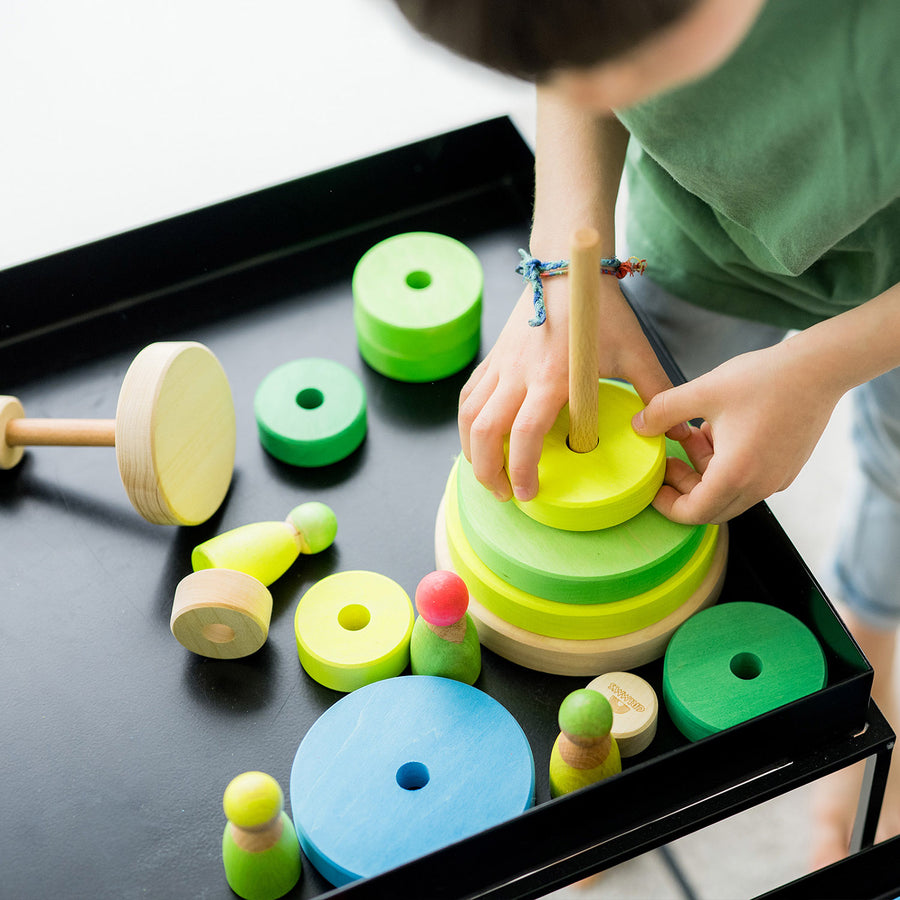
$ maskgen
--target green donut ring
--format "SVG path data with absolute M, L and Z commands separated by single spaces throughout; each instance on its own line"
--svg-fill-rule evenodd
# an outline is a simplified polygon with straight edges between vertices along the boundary
M 665 654 L 663 678 L 663 696 L 672 721 L 689 740 L 698 740 L 812 693 L 822 688 L 826 680 L 826 663 L 822 649 L 810 629 L 793 616 L 780 608 L 761 603 L 733 602 L 702 610 L 682 625 L 671 640 Z
M 406 382 L 423 382 L 441 379 L 456 373 L 473 359 L 479 349 L 483 280 L 483 271 L 477 256 L 466 246 L 453 238 L 428 232 L 414 232 L 394 236 L 375 245 L 359 260 L 353 275 L 354 320 L 360 353 L 370 366 L 387 377 Z
M 309 358 L 287 363 L 270 372 L 257 389 L 254 401 L 254 409 L 260 441 L 266 451 L 283 462 L 300 467 L 317 467 L 337 462 L 352 453 L 364 439 L 367 427 L 365 390 L 356 375 L 339 363 L 327 359 Z

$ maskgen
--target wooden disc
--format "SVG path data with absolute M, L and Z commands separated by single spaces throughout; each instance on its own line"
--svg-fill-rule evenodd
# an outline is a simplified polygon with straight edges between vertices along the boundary
M 143 517 L 156 524 L 195 525 L 206 521 L 220 506 L 230 485 L 234 464 L 236 436 L 234 405 L 227 377 L 218 360 L 206 346 L 195 342 L 162 342 L 149 345 L 134 359 L 125 376 L 118 399 L 115 428 L 116 454 L 120 475 L 130 501 Z
M 25 448 L 21 446 L 10 446 L 4 439 L 7 425 L 11 420 L 24 417 L 24 410 L 20 402 L 16 397 L 7 395 L 0 395 L 0 470 L 12 469 L 21 461 Z
M 409 664 L 409 648 L 414 619 L 412 602 L 403 588 L 387 576 L 367 571 L 347 571 L 331 575 L 314 584 L 303 596 L 297 606 L 294 623 L 299 659 L 305 671 L 318 682 L 335 690 L 350 692 L 375 681 L 400 675 Z
M 593 679 L 586 687 L 600 693 L 608 699 L 612 708 L 613 720 L 611 732 L 617 743 L 622 757 L 631 757 L 643 751 L 651 742 L 656 733 L 658 716 L 658 698 L 652 686 L 644 679 L 630 672 L 617 671 L 606 673 Z
M 367 402 L 364 388 L 358 377 L 344 365 L 330 359 L 306 358 L 285 363 L 268 374 L 259 385 L 254 398 L 254 410 L 260 442 L 266 451 L 283 462 L 300 467 L 316 467 L 329 465 L 345 458 L 359 447 L 367 433 Z
M 539 490 L 535 498 L 526 502 L 514 501 L 525 513 L 543 524 L 568 531 L 587 531 L 610 527 L 630 519 L 650 504 L 663 481 L 666 457 L 664 436 L 649 438 L 636 434 L 631 425 L 632 418 L 644 405 L 631 386 L 620 382 L 600 380 L 598 399 L 598 425 L 599 441 L 593 450 L 582 453 L 572 452 L 567 443 L 569 428 L 568 408 L 564 407 L 545 439 L 538 468 Z
M 228 659 L 244 657 L 261 648 L 267 638 L 273 603 L 270 591 L 260 582 L 248 574 L 228 569 L 212 568 L 189 574 L 179 583 L 176 589 L 170 623 L 171 632 L 183 646 L 195 653 L 211 658 Z
M 691 596 L 701 583 L 711 563 L 717 543 L 718 525 L 706 526 L 699 546 L 684 566 L 666 581 L 639 595 L 609 603 L 589 604 L 560 603 L 535 596 L 509 584 L 488 568 L 473 551 L 466 538 L 459 521 L 457 492 L 450 486 L 446 492 L 446 531 L 452 566 L 483 605 L 504 620 L 531 632 L 551 637 L 571 639 L 597 639 L 614 637 L 643 628 L 666 617 Z
M 728 550 L 728 526 L 720 526 L 715 555 L 703 580 L 692 595 L 679 607 L 663 619 L 640 630 L 613 638 L 590 640 L 578 640 L 553 638 L 535 634 L 506 622 L 480 603 L 474 590 L 470 587 L 469 612 L 476 624 L 482 644 L 499 655 L 523 667 L 552 674 L 572 676 L 592 676 L 604 671 L 632 669 L 661 657 L 672 634 L 693 614 L 715 603 L 719 596 L 725 579 Z M 444 499 L 438 512 L 435 533 L 436 568 L 453 568 L 446 531 Z
M 476 480 L 470 463 L 460 456 L 456 468 L 456 486 L 459 517 L 465 535 L 474 552 L 491 570 L 509 584 L 542 598 L 567 603 L 592 603 L 616 601 L 641 594 L 675 575 L 697 550 L 704 533 L 704 526 L 689 526 L 672 522 L 648 506 L 626 522 L 612 528 L 581 532 L 565 531 L 543 525 L 525 514 L 513 503 L 497 503 L 493 495 Z
M 672 720 L 682 733 L 691 740 L 697 740 L 812 693 L 825 685 L 827 672 L 823 651 L 810 629 L 793 616 L 780 608 L 761 603 L 731 602 L 705 611 L 684 624 L 673 637 L 666 652 L 663 676 L 663 697 Z
M 314 867 L 335 886 L 377 874 L 521 814 L 534 803 L 534 763 L 529 744 L 520 726 L 505 708 L 487 694 L 455 680 L 428 676 L 405 676 L 372 683 L 340 699 L 313 724 L 297 750 L 290 777 L 291 808 L 301 846 Z
M 375 245 L 359 260 L 353 275 L 354 320 L 360 353 L 369 365 L 388 377 L 407 382 L 433 381 L 454 374 L 470 362 L 479 349 L 483 280 L 482 267 L 476 255 L 465 245 L 448 236 L 425 232 L 414 232 L 394 236 Z

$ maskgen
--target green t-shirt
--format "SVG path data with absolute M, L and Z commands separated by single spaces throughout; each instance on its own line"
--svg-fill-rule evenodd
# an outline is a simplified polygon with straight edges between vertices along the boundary
M 678 296 L 701 306 L 786 327 L 802 328 L 871 299 L 900 280 L 900 5 L 894 0 L 770 0 L 740 46 L 722 66 L 701 80 L 616 113 L 632 134 L 626 164 L 629 194 L 628 251 L 647 259 L 649 277 Z

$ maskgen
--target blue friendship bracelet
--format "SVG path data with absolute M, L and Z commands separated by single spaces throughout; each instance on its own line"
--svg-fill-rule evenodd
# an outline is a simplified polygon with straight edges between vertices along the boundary
M 541 326 L 546 320 L 546 311 L 543 296 L 542 276 L 551 276 L 567 273 L 569 266 L 569 260 L 560 260 L 549 262 L 543 262 L 531 256 L 523 249 L 518 249 L 521 261 L 514 271 L 532 286 L 535 317 L 529 320 L 528 324 L 533 327 Z M 626 275 L 643 274 L 646 268 L 646 260 L 632 257 L 623 262 L 616 258 L 604 258 L 600 260 L 601 273 L 614 275 L 620 279 Z

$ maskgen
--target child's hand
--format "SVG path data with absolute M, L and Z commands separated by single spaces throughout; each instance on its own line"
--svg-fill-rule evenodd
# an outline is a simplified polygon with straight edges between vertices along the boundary
M 543 279 L 547 321 L 539 328 L 527 325 L 534 313 L 530 286 L 524 291 L 492 350 L 473 372 L 460 395 L 459 428 L 463 454 L 472 464 L 475 477 L 503 501 L 514 495 L 522 501 L 533 499 L 538 489 L 537 465 L 545 436 L 568 399 L 568 280 L 565 275 Z M 624 378 L 632 382 L 644 402 L 671 385 L 619 288 L 617 280 L 605 275 L 601 280 L 601 369 L 597 376 Z M 689 428 L 682 423 L 681 428 L 669 434 L 677 439 L 684 438 Z M 504 440 L 509 437 L 509 467 L 505 467 Z
M 831 386 L 819 362 L 797 359 L 788 341 L 766 349 L 735 357 L 707 374 L 655 396 L 633 422 L 636 431 L 647 436 L 661 434 L 674 423 L 699 417 L 706 420 L 682 443 L 697 471 L 676 459 L 668 459 L 665 482 L 652 505 L 670 520 L 692 524 L 724 522 L 774 493 L 788 487 L 812 453 L 841 394 L 841 390 Z

